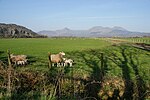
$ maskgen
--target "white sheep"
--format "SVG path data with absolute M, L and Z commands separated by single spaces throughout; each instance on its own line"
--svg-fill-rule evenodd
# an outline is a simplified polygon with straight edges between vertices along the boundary
M 17 65 L 25 65 L 25 62 L 23 61 L 17 61 Z
M 74 61 L 71 59 L 69 59 L 63 58 L 64 62 L 63 66 L 64 64 L 64 66 L 68 66 L 72 67 Z
M 17 61 L 17 65 L 26 65 L 27 63 L 27 59 L 21 61 Z
M 66 54 L 63 52 L 58 53 L 60 54 L 51 54 L 51 61 L 54 67 L 54 64 L 57 64 L 57 66 L 61 65 L 59 64 L 63 62 L 63 56 Z

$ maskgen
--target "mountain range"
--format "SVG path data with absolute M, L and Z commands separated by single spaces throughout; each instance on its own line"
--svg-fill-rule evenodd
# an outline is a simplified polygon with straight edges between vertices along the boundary
M 39 38 L 48 37 L 46 36 L 51 37 L 141 37 L 146 36 L 150 37 L 150 33 L 139 32 L 135 32 L 129 31 L 128 30 L 121 27 L 116 26 L 111 28 L 109 27 L 96 26 L 86 30 L 72 30 L 68 28 L 61 29 L 59 30 L 49 31 L 51 30 L 46 30 L 38 32 L 37 33 L 23 26 L 18 25 L 14 24 L 8 24 L 0 23 L 0 38 Z
M 72 30 L 68 28 L 66 28 L 62 29 L 53 31 L 47 30 L 39 31 L 38 34 L 45 35 L 47 35 L 49 37 L 137 37 L 150 36 L 150 33 L 139 32 L 135 32 L 129 31 L 128 30 L 121 27 L 116 26 L 111 28 L 109 27 L 96 26 L 89 29 L 85 30 Z

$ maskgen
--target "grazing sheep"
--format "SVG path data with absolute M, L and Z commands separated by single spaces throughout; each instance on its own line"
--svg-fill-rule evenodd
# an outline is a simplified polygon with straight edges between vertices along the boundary
M 63 58 L 64 62 L 64 66 L 68 66 L 72 67 L 74 61 L 71 59 L 69 59 Z
M 11 54 L 10 57 L 10 58 L 13 64 L 14 63 L 16 65 L 25 65 L 27 62 L 26 56 L 27 57 L 26 55 L 15 55 Z
M 54 67 L 54 64 L 57 64 L 57 66 L 61 64 L 60 63 L 64 62 L 63 61 L 63 56 L 66 54 L 63 52 L 58 53 L 60 54 L 51 54 L 51 61 Z
M 24 65 L 26 63 L 23 61 L 17 61 L 17 65 Z
M 17 61 L 17 65 L 26 65 L 27 63 L 27 59 L 21 61 Z

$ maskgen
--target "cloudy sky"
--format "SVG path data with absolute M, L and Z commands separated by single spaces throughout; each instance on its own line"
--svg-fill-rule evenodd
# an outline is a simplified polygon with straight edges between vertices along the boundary
M 22 25 L 37 32 L 37 31 L 46 30 L 52 30 L 61 29 L 65 27 L 67 27 L 71 29 L 86 29 L 90 28 L 94 26 L 102 26 L 107 27 L 120 26 L 132 31 L 149 32 L 150 32 L 150 0 L 0 0 L 0 23 L 12 23 Z

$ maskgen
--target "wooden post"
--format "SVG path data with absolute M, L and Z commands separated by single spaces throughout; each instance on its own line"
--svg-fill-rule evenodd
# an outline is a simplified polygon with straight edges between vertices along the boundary
M 61 71 L 59 74 L 58 83 L 58 100 L 61 100 L 61 73 L 62 75 Z
M 51 55 L 49 51 L 48 55 L 49 61 L 49 68 L 50 70 L 52 66 L 51 59 Z
M 10 58 L 10 51 L 9 50 L 7 51 L 8 55 L 8 70 L 7 68 L 8 77 L 7 90 L 8 91 L 7 94 L 8 97 L 11 97 L 11 80 L 12 70 L 12 66 Z

